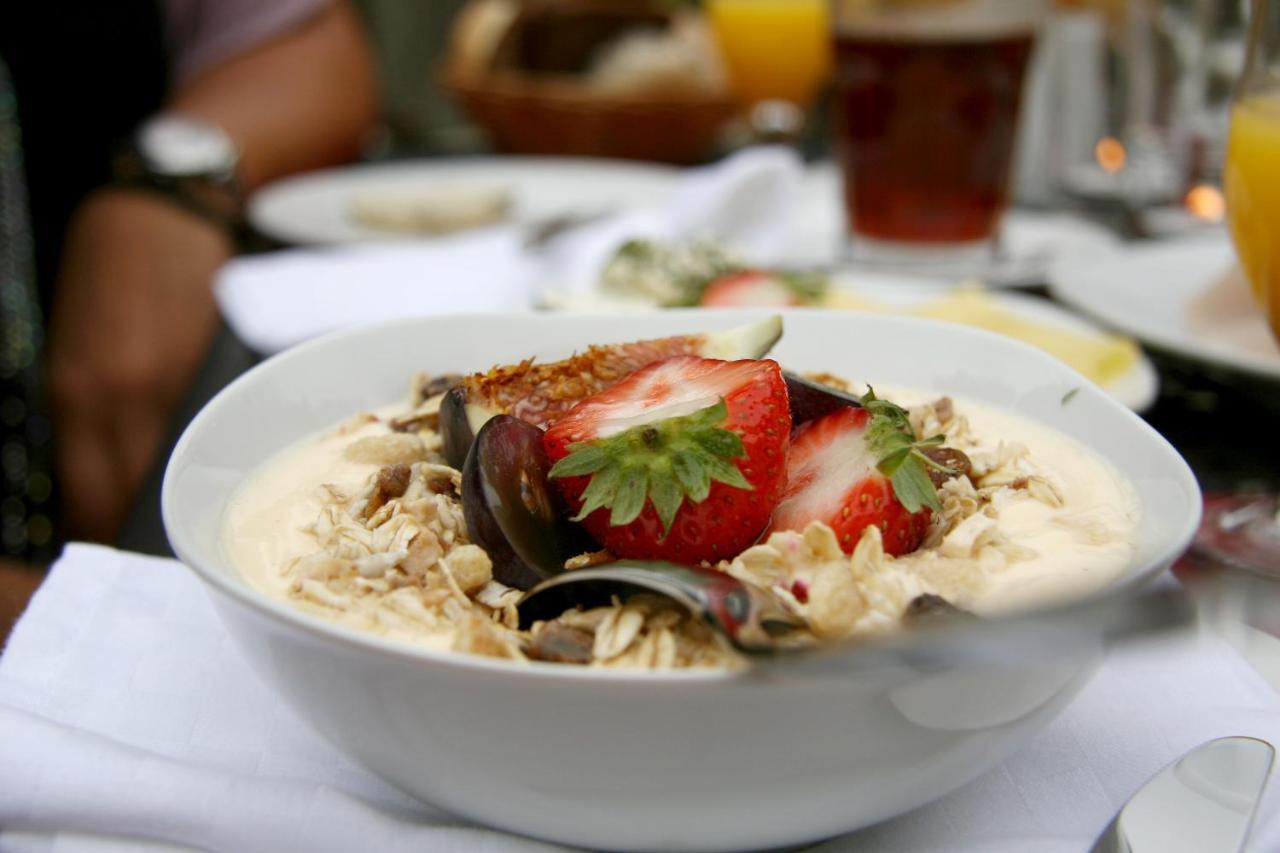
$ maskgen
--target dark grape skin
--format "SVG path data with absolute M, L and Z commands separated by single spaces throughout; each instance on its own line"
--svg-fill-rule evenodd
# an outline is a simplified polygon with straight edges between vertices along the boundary
M 443 445 L 442 450 L 447 463 L 455 469 L 462 470 L 475 437 L 466 409 L 466 393 L 463 385 L 457 385 L 448 391 L 441 402 L 439 412 L 439 427 Z
M 787 387 L 794 430 L 804 424 L 846 407 L 861 408 L 861 402 L 857 396 L 840 390 L 811 381 L 793 373 L 784 371 L 784 378 Z
M 548 482 L 547 473 L 552 466 L 544 450 L 541 430 L 512 416 L 500 415 L 491 419 L 481 428 L 462 467 L 462 498 L 464 515 L 471 540 L 491 556 L 495 580 L 524 591 L 546 578 L 562 572 L 566 559 L 596 548 L 582 528 L 568 520 L 570 514 L 557 490 Z

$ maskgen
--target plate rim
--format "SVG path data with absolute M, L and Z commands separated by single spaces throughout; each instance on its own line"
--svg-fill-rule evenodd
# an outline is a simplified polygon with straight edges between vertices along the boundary
M 1051 264 L 1048 273 L 1049 289 L 1054 298 L 1080 311 L 1107 327 L 1129 334 L 1153 348 L 1200 363 L 1270 381 L 1280 381 L 1280 359 L 1272 360 L 1217 344 L 1195 343 L 1196 339 L 1183 332 L 1146 324 L 1141 320 L 1111 312 L 1091 297 L 1092 291 L 1067 283 L 1068 279 L 1078 281 L 1088 272 L 1104 266 L 1118 265 L 1131 269 L 1151 257 L 1163 254 L 1204 254 L 1206 261 L 1210 252 L 1225 253 L 1228 261 L 1235 256 L 1230 242 L 1224 235 L 1223 239 L 1198 239 L 1192 242 L 1167 240 L 1145 245 L 1125 247 L 1113 255 L 1092 259 L 1073 273 L 1067 273 L 1068 265 L 1066 261 Z M 1116 279 L 1132 277 L 1117 275 Z
M 353 233 L 349 237 L 337 240 L 304 229 L 281 228 L 270 212 L 279 199 L 297 190 L 327 183 L 356 180 L 360 177 L 416 171 L 426 175 L 456 170 L 495 169 L 505 172 L 588 166 L 611 172 L 648 173 L 656 180 L 667 181 L 670 188 L 678 178 L 679 168 L 665 164 L 609 158 L 521 155 L 469 155 L 458 157 L 416 157 L 364 162 L 307 171 L 277 179 L 258 188 L 246 199 L 245 214 L 247 222 L 257 231 L 272 239 L 296 246 L 363 245 L 409 239 L 432 239 L 432 235 L 401 234 L 388 231 L 385 236 L 360 236 Z

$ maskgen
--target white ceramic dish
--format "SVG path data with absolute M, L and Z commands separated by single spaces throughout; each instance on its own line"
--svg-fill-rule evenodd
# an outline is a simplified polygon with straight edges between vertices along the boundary
M 891 310 L 908 311 L 945 296 L 955 285 L 949 283 L 927 282 L 913 277 L 884 273 L 838 271 L 832 277 L 832 285 Z M 986 293 L 1001 309 L 1032 322 L 1081 334 L 1103 334 L 1104 330 L 1099 324 L 1045 299 L 1007 289 L 994 289 Z M 1138 359 L 1129 370 L 1100 386 L 1129 409 L 1142 413 L 1153 405 L 1159 393 L 1159 375 L 1149 358 L 1139 350 Z M 566 311 L 596 312 L 612 310 L 651 310 L 645 303 L 621 303 L 621 308 L 611 306 L 608 295 L 596 290 L 580 296 L 562 295 L 553 308 Z
M 906 311 L 940 297 L 939 287 L 891 276 L 855 275 L 845 274 L 836 277 L 835 283 L 875 302 Z M 1008 290 L 997 290 L 988 294 L 1003 310 L 1032 322 L 1083 334 L 1102 334 L 1104 330 L 1095 323 L 1045 299 Z M 1101 386 L 1106 391 L 1127 407 L 1137 412 L 1143 412 L 1155 402 L 1159 388 L 1158 372 L 1145 354 L 1139 353 L 1138 359 L 1130 369 Z
M 307 245 L 403 240 L 410 234 L 367 227 L 350 216 L 352 200 L 359 193 L 384 190 L 405 191 L 417 186 L 466 185 L 505 188 L 512 196 L 511 222 L 534 224 L 561 216 L 599 216 L 653 205 L 665 197 L 680 174 L 674 167 L 603 159 L 509 156 L 395 161 L 344 167 L 307 173 L 272 183 L 254 194 L 248 204 L 248 220 L 258 231 L 288 244 Z
M 1155 347 L 1217 367 L 1237 371 L 1280 382 L 1280 348 L 1236 269 L 1235 252 L 1224 234 L 1186 240 L 1149 244 L 1092 260 L 1056 263 L 1050 270 L 1050 282 L 1055 297 Z
M 557 358 L 587 344 L 733 326 L 758 313 L 666 311 L 640 315 L 564 315 L 423 318 L 341 333 L 300 346 L 265 362 L 230 385 L 197 416 L 177 445 L 166 473 L 162 501 L 166 529 L 177 554 L 207 583 L 218 611 L 266 682 L 337 746 L 404 790 L 461 815 L 504 829 L 590 848 L 716 850 L 768 848 L 828 837 L 899 814 L 938 797 L 1001 761 L 1039 730 L 1070 700 L 1098 660 L 1098 653 L 1067 656 L 1047 663 L 925 672 L 887 665 L 855 679 L 816 675 L 777 680 L 720 674 L 603 672 L 548 664 L 523 665 L 416 649 L 339 628 L 249 589 L 227 563 L 221 543 L 224 509 L 231 494 L 258 465 L 286 446 L 357 411 L 399 399 L 412 372 L 479 369 L 533 355 Z M 1143 505 L 1136 556 L 1116 588 L 1150 579 L 1183 551 L 1198 523 L 1200 500 L 1194 477 L 1178 454 L 1140 419 L 1081 377 L 1040 352 L 987 333 L 919 320 L 800 311 L 786 316 L 787 333 L 772 355 L 794 370 L 824 369 L 886 385 L 927 387 L 994 403 L 1053 426 L 1094 448 L 1131 480 Z

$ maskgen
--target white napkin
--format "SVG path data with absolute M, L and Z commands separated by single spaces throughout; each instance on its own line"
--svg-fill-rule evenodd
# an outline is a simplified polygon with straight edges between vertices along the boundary
M 521 310 L 530 308 L 533 268 L 514 229 L 501 228 L 431 241 L 294 249 L 233 259 L 218 272 L 214 292 L 224 318 L 242 341 L 257 351 L 268 355 L 325 332 L 406 316 Z
M 547 846 L 472 826 L 408 798 L 352 764 L 297 720 L 246 667 L 192 575 L 177 563 L 85 545 L 72 545 L 53 568 L 0 659 L 0 850 L 108 850 L 98 836 L 156 839 L 224 851 L 475 850 L 537 850 Z M 819 846 L 822 851 L 1078 851 L 1086 848 L 1116 810 L 1147 778 L 1190 747 L 1209 738 L 1235 734 L 1260 736 L 1280 745 L 1280 696 L 1222 640 L 1207 637 L 1170 645 L 1133 648 L 1113 656 L 1065 713 L 1012 759 L 948 796 L 908 815 Z M 1273 781 L 1250 850 L 1280 850 L 1280 784 Z
M 794 152 L 787 148 L 765 146 L 746 149 L 714 165 L 687 171 L 665 204 L 657 208 L 630 212 L 567 233 L 552 241 L 544 250 L 541 286 L 561 294 L 584 294 L 595 288 L 604 265 L 624 242 L 640 237 L 665 241 L 710 240 L 720 242 L 751 263 L 766 265 L 781 261 L 790 235 L 790 216 L 802 186 L 805 172 L 802 162 Z
M 323 332 L 413 315 L 527 310 L 545 288 L 578 293 L 593 287 L 605 262 L 624 241 L 637 237 L 681 240 L 700 238 L 722 241 L 753 263 L 773 263 L 780 260 L 789 234 L 789 214 L 805 173 L 799 157 L 788 149 L 764 147 L 745 150 L 713 165 L 684 172 L 665 203 L 645 210 L 630 210 L 562 234 L 535 253 L 525 249 L 518 225 L 427 241 L 295 249 L 235 259 L 224 266 L 217 276 L 215 294 L 224 318 L 242 341 L 261 353 L 273 353 Z

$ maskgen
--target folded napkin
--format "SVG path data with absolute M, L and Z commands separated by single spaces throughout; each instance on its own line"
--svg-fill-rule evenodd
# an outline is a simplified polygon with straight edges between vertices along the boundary
M 475 850 L 550 850 L 547 845 L 479 828 L 410 799 L 349 762 L 292 715 L 248 669 L 210 607 L 197 579 L 176 562 L 74 544 L 65 551 L 11 637 L 0 665 L 0 850 L 136 850 L 137 839 L 153 839 L 224 851 Z M 1147 778 L 1190 747 L 1209 738 L 1235 734 L 1260 736 L 1280 745 L 1280 696 L 1225 642 L 1209 636 L 1168 645 L 1135 647 L 1114 655 L 1064 714 L 1014 757 L 956 792 L 908 815 L 818 846 L 822 851 L 1078 851 L 1086 848 L 1116 810 Z M 1255 851 L 1280 849 L 1280 785 L 1273 782 L 1250 847 Z M 121 848 L 101 836 L 133 839 Z
M 214 292 L 224 317 L 240 339 L 257 352 L 271 354 L 325 332 L 406 316 L 526 310 L 530 307 L 534 269 L 524 252 L 519 236 L 513 229 L 499 228 L 427 242 L 411 242 L 297 249 L 232 259 L 218 273 Z
M 637 237 L 665 241 L 709 240 L 722 243 L 746 261 L 767 266 L 782 261 L 792 236 L 791 213 L 802 189 L 805 173 L 801 159 L 790 149 L 766 146 L 749 148 L 710 166 L 686 171 L 664 204 L 651 209 L 632 211 L 568 232 L 551 241 L 541 254 L 540 290 L 573 295 L 594 290 L 605 264 L 624 243 Z
M 547 288 L 577 292 L 593 286 L 604 263 L 624 241 L 638 236 L 677 240 L 703 238 L 723 241 L 752 261 L 769 264 L 780 259 L 788 237 L 788 214 L 805 172 L 798 156 L 786 149 L 765 147 L 746 150 L 711 166 L 684 172 L 665 202 L 650 209 L 622 211 L 606 219 L 563 233 L 538 250 L 527 249 L 521 226 L 512 225 L 430 240 L 295 249 L 235 259 L 219 270 L 214 291 L 224 317 L 240 339 L 255 350 L 268 355 L 325 332 L 404 316 L 527 310 Z

